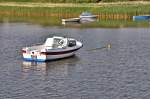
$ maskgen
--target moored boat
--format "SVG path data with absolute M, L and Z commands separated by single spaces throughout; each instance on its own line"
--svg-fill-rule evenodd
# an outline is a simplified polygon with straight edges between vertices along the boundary
M 80 18 L 70 18 L 68 19 L 62 19 L 62 22 L 80 22 Z
M 88 12 L 84 12 L 78 17 L 81 18 L 96 18 L 98 16 L 96 15 L 91 14 L 93 13 Z
M 150 15 L 140 15 L 138 16 L 133 16 L 133 20 L 150 20 Z
M 24 60 L 31 61 L 42 61 L 53 60 L 69 57 L 74 55 L 76 51 L 80 49 L 83 46 L 81 42 L 76 40 L 72 38 L 68 38 L 55 36 L 51 38 L 47 38 L 46 42 L 44 44 L 30 47 L 26 47 L 22 48 L 22 52 Z

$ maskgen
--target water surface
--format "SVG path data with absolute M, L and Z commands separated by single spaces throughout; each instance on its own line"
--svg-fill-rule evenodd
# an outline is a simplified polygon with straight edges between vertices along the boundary
M 0 60 L 0 98 L 5 99 L 149 99 L 150 97 L 150 43 L 150 28 L 88 28 L 68 28 L 57 26 L 49 26 L 45 27 L 40 25 L 28 23 L 12 23 L 6 22 L 4 23 L 0 23 L 0 51 L 1 55 Z M 76 56 L 69 58 L 57 61 L 53 61 L 44 63 L 28 62 L 22 60 L 21 52 L 21 48 L 25 46 L 29 46 L 37 44 L 43 44 L 46 38 L 53 35 L 64 36 L 72 37 L 83 42 L 84 47 L 77 52 Z M 87 51 L 91 49 L 104 46 L 111 43 L 112 47 L 111 49 L 104 48 L 99 50 Z

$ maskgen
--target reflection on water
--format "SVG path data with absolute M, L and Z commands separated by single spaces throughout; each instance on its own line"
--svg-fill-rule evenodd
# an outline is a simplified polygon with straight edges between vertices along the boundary
M 37 75 L 45 76 L 51 74 L 52 72 L 56 74 L 56 75 L 67 76 L 69 71 L 69 69 L 68 71 L 70 65 L 73 64 L 75 66 L 78 61 L 81 60 L 76 56 L 74 56 L 69 58 L 53 61 L 43 62 L 39 62 L 23 61 L 22 64 L 22 70 L 24 73 L 28 73 L 32 72 L 37 73 Z
M 32 62 L 24 61 L 23 60 L 22 65 L 23 72 L 28 72 L 30 70 L 40 71 L 46 73 L 47 68 L 46 70 L 47 67 L 47 63 L 41 62 Z

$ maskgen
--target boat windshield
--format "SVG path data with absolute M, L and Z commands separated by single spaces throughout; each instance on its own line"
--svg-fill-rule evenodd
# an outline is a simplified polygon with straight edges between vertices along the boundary
M 68 41 L 67 38 L 54 38 L 53 47 L 54 48 L 64 48 L 68 45 Z
M 67 38 L 60 37 L 56 37 L 56 36 L 52 38 L 48 38 L 45 43 L 44 45 L 48 48 L 50 49 L 55 48 L 63 48 L 67 46 L 68 45 L 68 41 Z
M 54 38 L 53 44 L 53 48 L 59 48 L 57 47 L 61 45 L 59 42 L 62 40 L 58 38 Z

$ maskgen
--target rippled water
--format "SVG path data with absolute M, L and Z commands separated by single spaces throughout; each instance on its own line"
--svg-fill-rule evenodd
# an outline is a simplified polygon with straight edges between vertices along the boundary
M 115 28 L 111 29 L 107 28 L 92 28 L 94 29 L 86 28 L 74 28 L 52 27 L 44 27 L 39 25 L 23 23 L 0 23 L 0 51 L 1 55 L 0 60 L 0 99 L 149 99 L 150 97 L 150 28 Z M 79 40 L 83 41 L 84 47 L 77 52 L 76 56 L 70 58 L 57 61 L 42 63 L 30 62 L 26 62 L 22 60 L 21 51 L 21 47 L 28 46 L 44 42 L 47 37 L 55 34 L 59 36 L 67 36 L 75 38 Z M 91 49 L 99 47 L 102 47 L 110 43 L 111 43 L 112 47 L 113 48 L 109 49 L 104 48 L 99 50 L 88 51 Z

